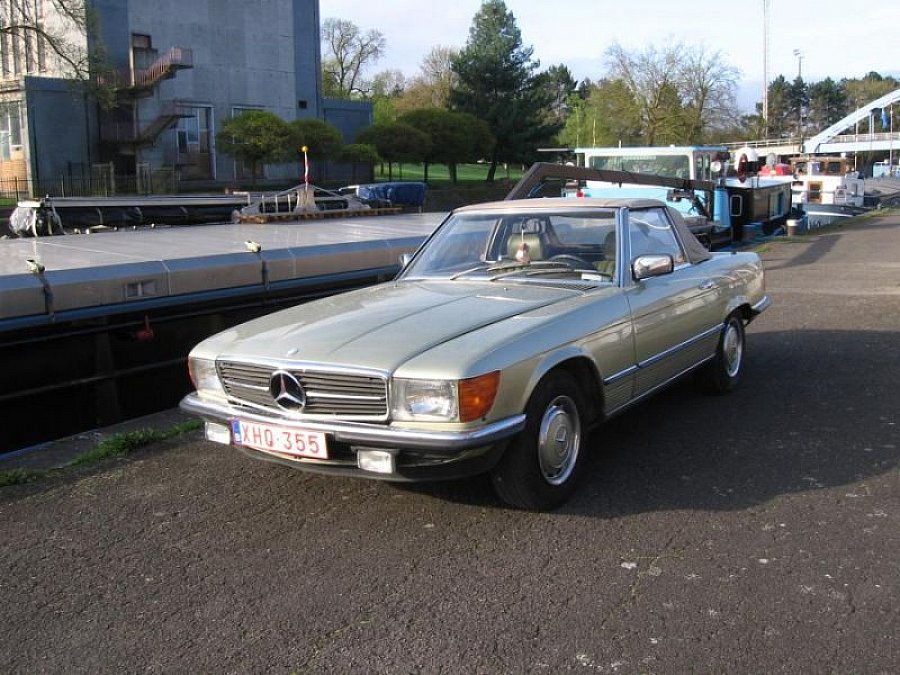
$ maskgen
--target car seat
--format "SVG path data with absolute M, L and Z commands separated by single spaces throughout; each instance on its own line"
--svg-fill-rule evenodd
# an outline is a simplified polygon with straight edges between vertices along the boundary
M 610 231 L 607 235 L 604 241 L 603 248 L 603 259 L 595 262 L 594 265 L 599 273 L 610 278 L 614 278 L 616 267 L 616 235 L 614 231 Z

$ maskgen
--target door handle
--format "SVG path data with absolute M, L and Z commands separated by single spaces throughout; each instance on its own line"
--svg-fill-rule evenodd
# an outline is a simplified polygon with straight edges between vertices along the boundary
M 716 288 L 717 285 L 715 281 L 711 279 L 707 279 L 702 282 L 699 286 L 699 290 L 710 290 Z

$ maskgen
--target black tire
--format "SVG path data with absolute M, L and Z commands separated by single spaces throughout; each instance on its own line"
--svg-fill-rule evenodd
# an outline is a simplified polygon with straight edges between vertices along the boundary
M 538 384 L 526 407 L 527 420 L 525 428 L 511 443 L 490 475 L 496 493 L 506 503 L 522 509 L 538 511 L 550 510 L 565 502 L 573 493 L 582 467 L 585 450 L 584 410 L 581 391 L 574 377 L 563 371 L 553 371 Z
M 745 334 L 743 321 L 738 314 L 732 314 L 726 319 L 721 332 L 715 356 L 705 367 L 703 371 L 703 383 L 707 389 L 713 393 L 722 394 L 731 392 L 738 386 L 743 370 L 745 346 Z

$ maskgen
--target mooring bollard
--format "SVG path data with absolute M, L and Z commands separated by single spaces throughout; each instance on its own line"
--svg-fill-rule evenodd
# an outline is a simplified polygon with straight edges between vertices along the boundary
M 798 226 L 797 220 L 793 219 L 788 219 L 786 222 L 786 233 L 788 237 L 796 236 L 797 232 L 797 224 Z

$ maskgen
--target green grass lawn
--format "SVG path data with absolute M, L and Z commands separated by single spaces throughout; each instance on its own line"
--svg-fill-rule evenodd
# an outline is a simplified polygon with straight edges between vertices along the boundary
M 489 168 L 489 164 L 468 164 L 458 165 L 457 172 L 458 181 L 455 185 L 451 183 L 447 165 L 434 164 L 428 166 L 428 188 L 424 209 L 428 211 L 445 212 L 463 205 L 503 199 L 512 187 L 522 176 L 524 172 L 522 166 L 508 167 L 498 166 L 493 184 L 485 182 Z M 375 181 L 424 181 L 424 166 L 420 164 L 405 163 L 401 165 L 394 164 L 392 174 L 389 175 L 387 165 L 375 165 Z
M 458 183 L 483 183 L 486 179 L 490 164 L 462 164 L 457 167 Z M 424 180 L 424 164 L 393 164 L 392 180 Z M 448 167 L 440 164 L 431 164 L 428 168 L 428 183 L 434 186 L 451 184 Z M 508 180 L 516 183 L 522 176 L 524 172 L 520 165 L 506 167 L 499 165 L 495 174 L 495 182 Z M 375 180 L 380 181 L 389 180 L 388 165 L 384 164 L 375 166 Z

